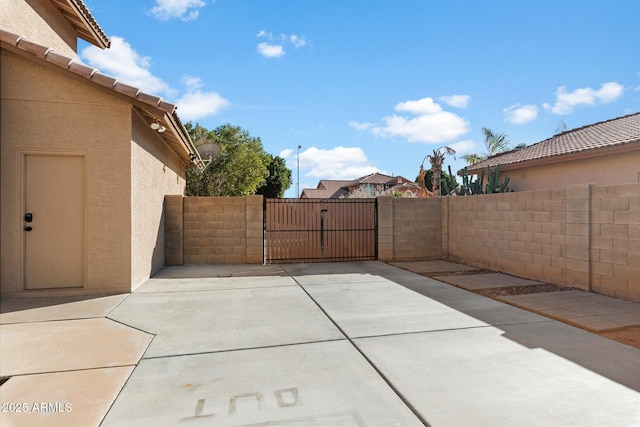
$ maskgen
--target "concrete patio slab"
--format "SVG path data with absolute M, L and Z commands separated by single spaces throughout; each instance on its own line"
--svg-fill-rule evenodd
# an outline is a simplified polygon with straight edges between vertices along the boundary
M 272 276 L 257 277 L 251 276 L 234 277 L 223 278 L 154 278 L 150 279 L 137 289 L 136 293 L 163 292 L 191 292 L 221 290 L 243 289 L 273 287 L 278 286 L 297 286 L 296 282 L 290 277 Z
M 493 327 L 358 339 L 354 342 L 381 372 L 431 426 L 455 425 L 484 426 L 631 426 L 640 424 L 640 393 L 626 387 L 543 348 L 529 348 L 503 335 L 503 331 Z M 513 325 L 511 331 L 529 325 Z
M 434 279 L 458 286 L 467 290 L 472 290 L 494 288 L 502 287 L 521 286 L 545 284 L 542 282 L 525 279 L 500 273 L 486 273 L 484 274 L 474 274 L 454 276 L 433 276 Z
M 334 284 L 338 283 L 345 284 L 360 284 L 358 283 L 368 284 L 378 282 L 389 282 L 386 278 L 368 273 L 357 273 L 352 273 L 322 274 L 318 274 L 299 276 L 294 276 L 297 283 L 304 286 Z
M 128 294 L 99 297 L 58 297 L 54 298 L 4 299 L 0 302 L 0 324 L 49 321 L 58 320 L 67 320 L 104 317 L 126 298 Z
M 471 271 L 478 270 L 478 268 L 472 267 L 466 265 L 440 260 L 434 260 L 430 261 L 418 261 L 396 262 L 392 262 L 389 264 L 418 274 L 442 272 L 452 272 Z
M 481 327 L 487 324 L 436 301 L 418 294 L 393 282 L 385 280 L 366 283 L 359 282 L 355 283 L 312 285 L 304 285 L 306 290 L 349 338 L 447 329 Z
M 286 276 L 280 265 L 243 264 L 241 265 L 195 265 L 167 266 L 154 275 L 154 278 L 192 278 L 239 277 L 262 276 Z
M 128 327 L 107 319 L 92 319 L 0 325 L 0 376 L 12 376 L 16 375 L 133 365 L 137 363 L 152 339 L 151 335 Z
M 103 427 L 134 425 L 139 427 L 152 426 L 202 425 L 213 426 L 340 426 L 348 427 L 375 426 L 419 426 L 423 425 L 348 341 L 338 341 L 218 353 L 142 360 L 102 424 Z
M 11 377 L 1 388 L 2 403 L 21 403 L 26 412 L 4 411 L 0 412 L 0 423 L 3 427 L 20 426 L 58 426 L 62 427 L 73 426 L 98 426 L 121 390 L 135 366 L 109 368 Z
M 0 325 L 0 376 L 12 376 L 0 389 L 0 402 L 18 398 L 27 402 L 70 401 L 76 413 L 76 402 L 93 415 L 70 419 L 65 412 L 45 420 L 29 417 L 27 425 L 72 425 L 95 426 L 134 365 L 138 363 L 104 420 L 104 425 L 364 426 L 417 425 L 422 421 L 434 427 L 444 425 L 638 425 L 640 414 L 640 351 L 567 324 L 381 262 L 367 262 L 284 265 L 258 277 L 260 268 L 243 270 L 244 266 L 174 269 L 175 278 L 154 278 L 119 304 L 105 319 L 46 321 Z M 530 295 L 532 301 L 572 315 L 576 299 L 586 311 L 601 307 L 603 315 L 582 317 L 605 322 L 611 316 L 631 316 L 635 313 L 594 301 L 587 292 L 569 291 Z M 25 307 L 24 319 L 47 319 L 40 311 L 50 307 Z M 145 337 L 138 353 L 118 360 L 140 338 Z M 112 382 L 96 372 L 122 369 Z M 72 373 L 96 375 L 89 380 Z M 231 277 L 219 277 L 213 272 L 227 272 Z M 336 325 L 353 337 L 348 340 Z M 156 337 L 133 328 L 156 333 Z M 112 384 L 99 391 L 102 383 Z
M 440 329 L 533 322 L 549 321 L 548 318 L 495 301 L 432 279 L 381 263 L 368 267 L 377 274 L 359 272 L 334 274 L 316 274 L 294 277 L 327 312 L 349 336 L 361 336 L 432 330 L 435 322 Z M 407 288 L 429 298 L 422 301 L 402 288 Z M 448 321 L 441 324 L 438 315 L 447 317 Z M 457 312 L 452 318 L 446 314 L 452 310 Z M 462 318 L 468 320 L 460 323 Z
M 640 325 L 640 304 L 601 295 L 580 291 L 563 291 L 535 294 L 506 296 L 499 299 L 514 305 L 591 330 L 597 332 L 602 332 Z
M 302 276 L 315 275 L 355 274 L 362 274 L 375 275 L 381 270 L 387 270 L 390 268 L 387 264 L 377 261 L 360 261 L 356 262 L 345 262 L 323 263 L 305 263 L 283 264 L 280 266 L 288 275 L 298 277 Z
M 192 292 L 154 293 L 133 294 L 110 314 L 109 318 L 156 335 L 144 358 L 229 350 L 328 340 L 343 339 L 343 335 L 311 300 L 300 287 L 284 286 L 282 287 Z

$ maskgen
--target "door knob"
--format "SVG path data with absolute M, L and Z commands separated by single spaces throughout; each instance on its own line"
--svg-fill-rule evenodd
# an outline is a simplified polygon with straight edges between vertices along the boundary
M 24 230 L 28 232 L 31 231 L 32 231 L 33 228 L 31 226 L 28 226 L 24 227 Z

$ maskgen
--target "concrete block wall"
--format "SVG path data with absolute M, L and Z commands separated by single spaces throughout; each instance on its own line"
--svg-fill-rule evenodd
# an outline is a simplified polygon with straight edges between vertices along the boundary
M 378 197 L 378 259 L 382 261 L 400 261 L 446 259 L 536 280 L 584 289 L 640 302 L 640 184 L 603 187 L 585 185 L 559 190 L 533 191 L 463 197 L 447 197 L 432 199 Z M 167 196 L 165 202 L 165 252 L 167 265 L 200 264 L 263 263 L 263 201 L 261 195 L 236 198 Z
M 182 227 L 179 223 L 179 202 L 172 197 L 168 197 L 165 203 L 167 209 L 165 221 L 166 265 L 195 264 L 261 264 L 263 260 L 263 205 L 262 196 L 230 197 L 180 197 L 182 202 Z M 180 256 L 180 234 L 182 234 L 182 260 Z M 171 216 L 169 209 L 173 209 L 176 215 Z
M 567 190 L 548 190 L 462 197 L 453 197 L 448 199 L 448 259 L 519 276 L 565 285 L 570 285 L 588 288 L 588 279 L 581 282 L 567 274 L 567 241 L 571 245 L 579 244 L 567 233 L 578 233 L 582 230 L 568 230 L 567 219 L 570 215 L 567 210 Z M 582 255 L 577 251 L 570 255 L 578 258 Z
M 440 199 L 405 198 L 379 197 L 378 202 L 378 259 L 385 261 L 404 261 L 438 259 L 443 258 L 442 245 L 442 211 Z
M 536 280 L 573 287 L 640 302 L 640 184 L 594 186 L 588 185 L 572 186 L 562 190 L 534 191 L 464 197 L 442 198 L 443 226 L 443 255 L 446 259 Z
M 593 187 L 591 191 L 591 211 L 590 244 L 591 275 L 592 289 L 597 292 L 640 302 L 640 184 L 614 186 Z

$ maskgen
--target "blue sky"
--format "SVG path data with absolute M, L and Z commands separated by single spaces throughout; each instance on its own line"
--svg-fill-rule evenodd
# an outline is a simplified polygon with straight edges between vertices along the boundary
M 284 157 L 293 172 L 293 184 L 285 197 L 295 197 L 297 148 L 300 144 L 300 188 L 315 187 L 320 179 L 352 179 L 376 171 L 415 179 L 424 156 L 445 145 L 455 148 L 458 155 L 445 161 L 455 171 L 466 165 L 459 156 L 483 150 L 482 127 L 508 134 L 514 144 L 531 144 L 549 138 L 564 123 L 570 129 L 640 111 L 640 0 L 502 0 L 463 1 L 389 0 L 84 0 L 94 16 L 112 40 L 112 48 L 105 51 L 81 43 L 78 53 L 82 60 L 106 73 L 177 104 L 180 117 L 211 129 L 226 123 L 242 127 L 261 140 L 267 152 Z

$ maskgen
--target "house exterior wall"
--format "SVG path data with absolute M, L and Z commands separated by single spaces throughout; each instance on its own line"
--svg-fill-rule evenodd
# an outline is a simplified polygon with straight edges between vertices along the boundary
M 0 86 L 1 99 L 0 109 L 1 173 L 1 240 L 2 254 L 0 278 L 0 288 L 3 294 L 22 293 L 22 256 L 20 250 L 23 237 L 21 171 L 22 152 L 31 152 L 65 154 L 69 152 L 84 155 L 86 171 L 86 240 L 86 276 L 85 289 L 68 293 L 98 294 L 130 291 L 131 285 L 131 136 L 131 106 L 101 89 L 92 87 L 85 82 L 69 77 L 61 70 L 36 63 L 2 49 L 1 54 Z
M 158 133 L 152 130 L 149 126 L 134 110 L 132 116 L 131 165 L 131 279 L 132 289 L 136 288 L 164 265 L 165 229 L 163 207 L 165 195 L 183 195 L 185 186 L 185 169 L 177 155 L 163 142 Z
M 19 35 L 26 36 L 29 41 L 53 48 L 58 53 L 73 58 L 77 56 L 77 36 L 75 30 L 49 0 L 0 0 L 0 26 L 5 30 Z
M 565 161 L 557 163 L 511 169 L 505 166 L 501 166 L 501 181 L 506 173 L 510 178 L 509 188 L 514 191 L 528 191 L 546 189 L 560 189 L 575 185 L 585 184 L 604 185 L 620 185 L 640 182 L 640 146 L 638 150 L 599 157 Z

